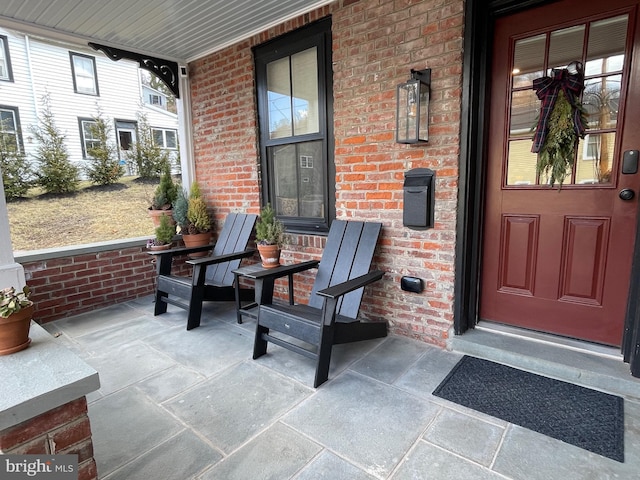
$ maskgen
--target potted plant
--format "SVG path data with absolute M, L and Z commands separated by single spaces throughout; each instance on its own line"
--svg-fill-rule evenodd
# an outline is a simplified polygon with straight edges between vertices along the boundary
M 151 205 L 149 208 L 149 213 L 156 228 L 160 226 L 160 216 L 168 216 L 171 222 L 172 218 L 172 209 L 178 194 L 178 186 L 174 183 L 168 165 L 162 175 L 159 184 L 155 190 Z
M 13 287 L 6 288 L 0 291 L 0 355 L 5 355 L 19 351 L 27 348 L 30 342 L 29 334 L 30 326 L 34 308 L 33 303 L 29 298 L 30 294 L 30 290 L 26 285 L 22 290 L 18 291 Z
M 262 261 L 263 268 L 273 268 L 279 266 L 280 254 L 282 246 L 285 240 L 284 226 L 281 221 L 277 219 L 275 212 L 271 205 L 267 204 L 261 211 L 258 223 L 256 225 L 256 237 L 257 245 Z
M 169 216 L 160 216 L 160 225 L 155 230 L 156 237 L 147 242 L 147 247 L 151 250 L 166 250 L 171 248 L 176 229 Z
M 212 233 L 211 230 L 211 221 L 206 204 L 198 184 L 193 181 L 188 198 L 184 190 L 180 190 L 177 195 L 174 213 L 174 220 L 176 221 L 186 247 L 193 247 L 211 244 Z M 205 256 L 206 252 L 193 254 L 190 256 Z

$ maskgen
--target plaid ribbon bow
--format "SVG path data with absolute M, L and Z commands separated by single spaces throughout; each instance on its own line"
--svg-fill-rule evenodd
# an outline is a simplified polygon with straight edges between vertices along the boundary
M 534 154 L 539 152 L 545 141 L 548 129 L 548 121 L 557 99 L 559 92 L 561 89 L 572 107 L 573 122 L 575 131 L 578 136 L 584 137 L 585 129 L 581 115 L 576 103 L 576 97 L 579 96 L 584 86 L 584 76 L 580 73 L 570 74 L 567 69 L 552 69 L 552 77 L 547 76 L 538 78 L 533 81 L 533 88 L 537 96 L 541 101 L 541 110 L 533 141 L 533 145 L 531 150 Z

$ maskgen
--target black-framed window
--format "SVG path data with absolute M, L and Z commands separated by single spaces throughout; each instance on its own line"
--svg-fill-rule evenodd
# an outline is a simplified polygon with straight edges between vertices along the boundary
M 152 128 L 153 142 L 158 146 L 163 149 L 172 150 L 177 150 L 178 146 L 177 139 L 177 130 L 173 129 Z
M 78 118 L 81 139 L 82 153 L 83 158 L 86 159 L 90 157 L 87 152 L 91 150 L 92 148 L 96 148 L 100 146 L 100 141 L 95 135 L 96 131 L 95 130 L 97 123 L 94 119 L 90 118 Z
M 273 40 L 254 49 L 259 119 L 263 202 L 272 204 L 277 215 L 285 224 L 288 231 L 307 233 L 327 232 L 335 213 L 335 166 L 333 161 L 331 19 L 327 18 Z
M 0 140 L 3 144 L 2 146 L 3 150 L 19 152 L 24 153 L 19 115 L 19 111 L 17 107 L 15 107 L 0 105 Z
M 0 34 L 0 80 L 9 81 L 13 82 L 13 76 L 10 57 L 8 40 L 6 36 Z
M 76 93 L 99 96 L 98 82 L 95 57 L 73 52 L 69 52 L 73 79 L 74 90 Z

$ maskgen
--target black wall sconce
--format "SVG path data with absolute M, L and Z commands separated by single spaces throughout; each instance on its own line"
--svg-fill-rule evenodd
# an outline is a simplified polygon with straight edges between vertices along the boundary
M 405 83 L 399 84 L 397 88 L 396 140 L 397 143 L 413 144 L 428 142 L 429 103 L 431 76 L 431 69 L 417 70 L 411 69 L 411 79 Z

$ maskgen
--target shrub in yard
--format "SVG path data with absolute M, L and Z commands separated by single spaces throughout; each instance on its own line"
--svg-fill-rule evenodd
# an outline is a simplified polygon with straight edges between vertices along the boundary
M 79 168 L 71 162 L 65 144 L 65 137 L 57 127 L 51 110 L 49 94 L 42 97 L 42 108 L 39 118 L 39 125 L 32 127 L 32 131 L 38 143 L 36 157 L 38 168 L 36 173 L 37 183 L 49 193 L 61 194 L 74 192 L 78 190 L 79 176 Z
M 143 179 L 151 179 L 160 177 L 166 168 L 170 167 L 170 159 L 168 153 L 160 148 L 154 141 L 151 128 L 146 117 L 143 113 L 138 113 L 138 119 L 137 140 L 133 143 L 131 148 L 127 153 L 127 160 L 130 166 L 131 170 L 136 172 Z
M 8 200 L 16 199 L 24 196 L 32 185 L 33 179 L 33 173 L 30 164 L 24 154 L 20 152 L 17 142 L 17 136 L 9 133 L 4 129 L 4 125 L 0 124 L 0 170 L 2 173 L 2 179 L 4 187 L 5 197 Z
M 112 129 L 109 123 L 107 123 L 99 109 L 98 114 L 94 119 L 94 123 L 85 123 L 84 126 L 88 131 L 86 137 L 94 139 L 87 147 L 88 164 L 85 168 L 85 172 L 88 178 L 94 183 L 98 185 L 109 185 L 117 182 L 124 174 L 124 168 L 119 162 L 115 145 L 109 141 Z

